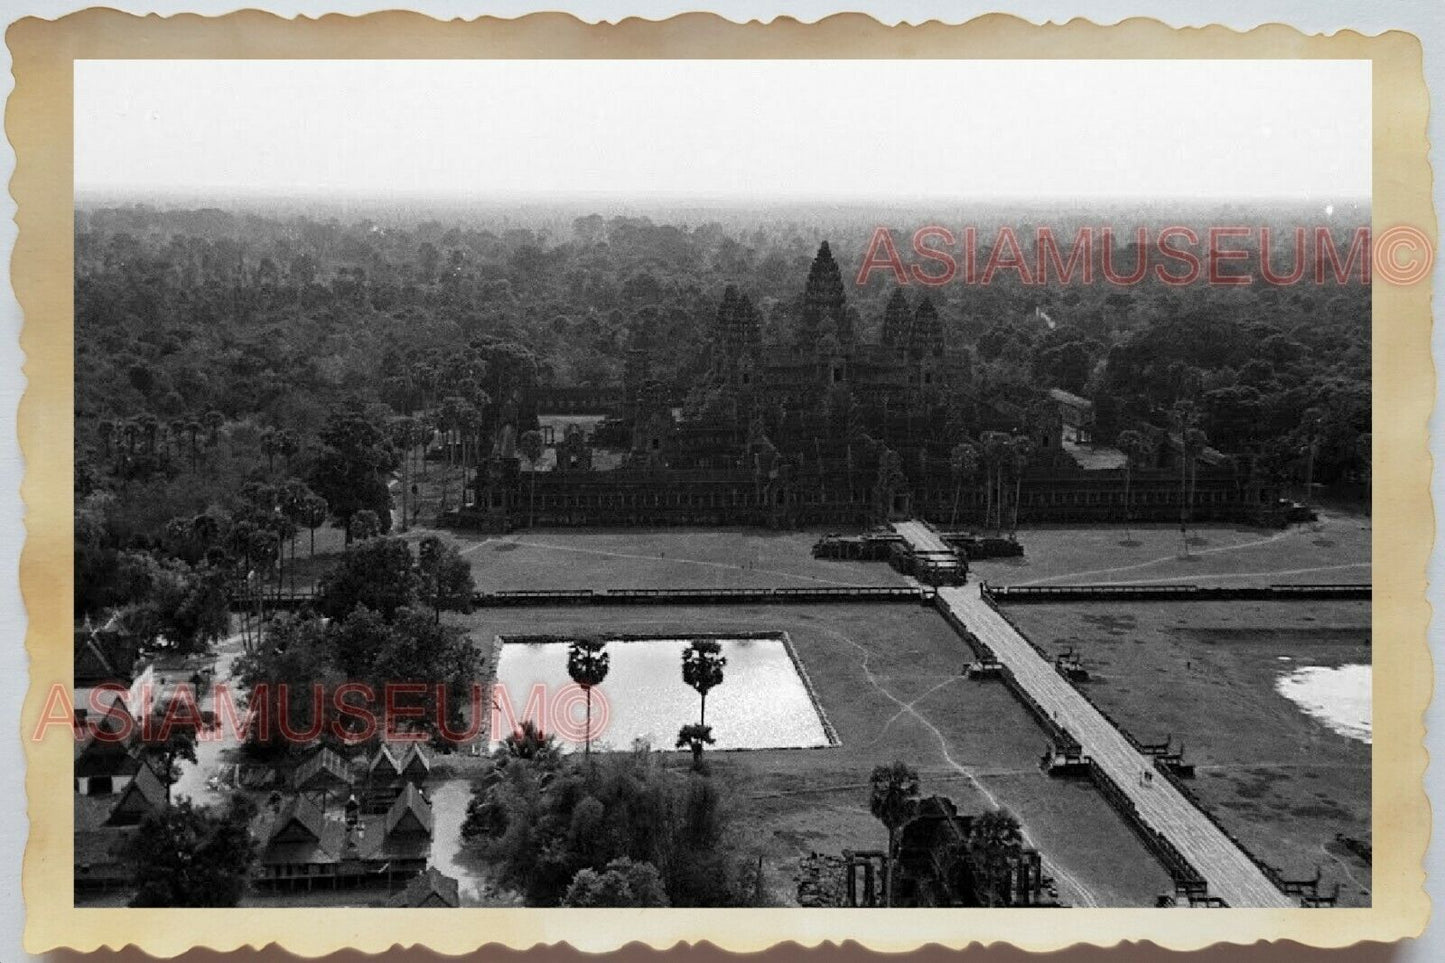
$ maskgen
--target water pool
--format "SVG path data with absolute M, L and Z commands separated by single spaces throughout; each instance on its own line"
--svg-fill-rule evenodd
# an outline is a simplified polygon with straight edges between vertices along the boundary
M 823 747 L 833 744 L 807 686 L 792 658 L 786 636 L 761 638 L 718 638 L 727 661 L 723 683 L 708 692 L 706 717 L 717 743 L 711 749 L 758 749 Z M 638 738 L 659 749 L 673 749 L 679 728 L 699 720 L 699 695 L 681 680 L 682 653 L 690 644 L 686 638 L 659 638 L 609 641 L 610 669 L 605 681 L 593 690 L 596 746 L 625 750 Z M 496 675 L 517 720 L 538 717 L 543 710 L 526 711 L 527 700 L 539 691 L 548 694 L 541 704 L 553 707 L 560 705 L 580 723 L 582 712 L 575 699 L 555 697 L 572 685 L 567 670 L 567 643 L 558 640 L 532 641 L 515 637 L 504 640 Z M 555 732 L 559 726 L 543 717 L 543 730 Z M 506 715 L 493 735 L 506 735 Z M 568 748 L 578 748 L 565 739 L 558 739 Z
M 1280 677 L 1276 683 L 1277 691 L 1336 733 L 1367 744 L 1372 742 L 1371 710 L 1372 669 L 1370 665 L 1349 664 L 1336 667 L 1313 666 L 1300 668 Z

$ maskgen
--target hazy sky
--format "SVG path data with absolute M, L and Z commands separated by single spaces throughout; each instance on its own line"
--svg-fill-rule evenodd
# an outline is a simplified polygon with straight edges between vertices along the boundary
M 77 61 L 76 66 L 75 182 L 77 189 L 323 191 L 384 197 L 391 193 L 689 196 L 729 199 L 825 199 L 1043 197 L 1337 198 L 1369 196 L 1371 165 L 1370 71 L 1362 61 L 154 61 Z

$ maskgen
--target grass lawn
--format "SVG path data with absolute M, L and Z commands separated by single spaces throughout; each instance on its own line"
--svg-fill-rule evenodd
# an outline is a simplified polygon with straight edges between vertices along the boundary
M 1320 866 L 1327 889 L 1340 881 L 1342 905 L 1369 904 L 1370 866 L 1336 842 L 1336 833 L 1370 842 L 1370 746 L 1332 731 L 1275 690 L 1276 679 L 1300 667 L 1369 664 L 1371 631 L 1369 602 L 1312 602 L 1070 603 L 1010 606 L 1007 613 L 1030 639 L 1052 655 L 1072 645 L 1093 676 L 1083 687 L 1119 724 L 1143 741 L 1181 740 L 1200 773 L 1192 786 L 1198 797 L 1248 849 L 1292 878 L 1310 878 Z
M 884 563 L 813 559 L 810 551 L 820 532 L 781 532 L 758 529 L 535 529 L 495 536 L 431 528 L 425 524 L 413 527 L 403 536 L 413 541 L 432 533 L 455 542 L 472 565 L 478 590 L 550 589 L 775 587 L 907 584 L 907 580 Z M 1189 556 L 1182 556 L 1178 529 L 1164 526 L 1121 528 L 1095 526 L 1022 529 L 1018 536 L 1026 551 L 1022 558 L 972 562 L 974 576 L 999 585 L 1187 582 L 1205 584 L 1351 583 L 1370 582 L 1370 522 L 1366 516 L 1333 513 L 1316 523 L 1278 531 L 1243 527 L 1191 528 Z M 316 556 L 311 558 L 309 533 L 303 531 L 297 539 L 294 571 L 288 571 L 286 582 L 307 587 L 335 562 L 345 543 L 342 531 L 325 526 L 316 532 Z
M 962 642 L 933 610 L 911 605 L 840 605 L 489 610 L 450 618 L 467 623 L 480 645 L 498 635 L 607 631 L 644 634 L 778 630 L 788 632 L 821 706 L 842 742 L 834 748 L 716 753 L 711 756 L 712 773 L 732 787 L 739 820 L 763 855 L 779 895 L 791 898 L 795 860 L 810 853 L 881 848 L 886 831 L 868 812 L 868 777 L 874 766 L 902 758 L 920 771 L 923 793 L 950 795 L 965 812 L 1000 805 L 1014 811 L 1058 882 L 1061 899 L 1073 905 L 1144 906 L 1171 887 L 1166 872 L 1091 786 L 1050 779 L 1037 769 L 1045 738 L 1029 715 L 998 682 L 966 682 L 956 674 L 970 656 Z M 728 697 L 727 681 L 708 695 L 710 708 Z M 612 692 L 606 696 L 615 702 L 627 694 Z
M 550 589 L 774 587 L 873 585 L 903 585 L 907 580 L 884 562 L 856 562 L 813 559 L 811 549 L 819 532 L 775 532 L 757 529 L 722 530 L 682 529 L 606 531 L 538 529 L 491 537 L 458 532 L 464 556 L 472 562 L 474 580 L 480 590 Z
M 1190 528 L 1189 556 L 1182 556 L 1182 542 L 1177 526 L 1134 526 L 1126 533 L 1122 527 L 1052 527 L 1020 529 L 1018 537 L 1026 552 L 1022 558 L 978 561 L 972 564 L 972 572 L 990 583 L 1002 585 L 1057 584 L 1086 584 L 1116 582 L 1228 584 L 1325 583 L 1370 583 L 1370 518 L 1362 515 L 1324 513 L 1320 521 L 1279 530 L 1225 526 Z

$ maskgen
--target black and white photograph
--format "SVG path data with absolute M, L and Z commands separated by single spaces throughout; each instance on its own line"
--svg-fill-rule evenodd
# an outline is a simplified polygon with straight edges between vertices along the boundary
M 74 70 L 74 903 L 75 907 L 730 908 L 1363 908 L 1372 907 L 1372 287 L 1401 264 L 1372 257 L 1371 63 L 1357 60 L 151 60 L 77 60 Z

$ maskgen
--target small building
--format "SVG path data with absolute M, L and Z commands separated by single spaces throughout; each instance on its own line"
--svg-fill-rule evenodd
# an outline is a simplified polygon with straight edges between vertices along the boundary
M 414 785 L 424 784 L 430 778 L 431 768 L 431 760 L 428 754 L 416 743 L 412 743 L 401 757 L 399 764 L 400 775 L 407 782 Z
M 434 823 L 430 805 L 419 789 L 408 783 L 383 816 L 360 817 L 358 805 L 347 804 L 345 818 L 329 815 L 312 795 L 299 794 L 259 815 L 251 830 L 260 845 L 258 884 L 272 888 L 336 888 L 370 885 L 395 885 L 423 871 L 429 862 Z
M 320 795 L 323 803 L 327 796 L 349 796 L 353 781 L 351 765 L 332 749 L 322 748 L 313 754 L 296 769 L 293 775 L 293 789 L 300 794 Z
M 124 791 L 143 764 L 131 748 L 131 740 L 119 741 L 93 734 L 81 736 L 76 745 L 73 772 L 75 793 L 82 796 L 104 796 Z
M 423 785 L 430 778 L 431 762 L 429 754 L 414 741 L 399 752 L 390 744 L 383 742 L 368 761 L 361 801 L 363 812 L 374 815 L 388 812 L 405 787 Z
M 259 858 L 261 882 L 275 885 L 304 883 L 308 890 L 316 880 L 335 879 L 348 829 L 341 821 L 328 818 L 318 803 L 307 795 L 289 797 L 275 812 L 263 814 L 257 835 L 261 844 Z
M 459 883 L 457 879 L 443 874 L 434 867 L 430 867 L 412 879 L 405 889 L 388 900 L 388 907 L 405 908 L 455 908 L 460 906 Z
M 382 742 L 371 757 L 367 765 L 367 782 L 372 783 L 391 783 L 396 781 L 401 771 L 400 761 L 387 742 Z
M 1062 389 L 1055 388 L 1047 392 L 1059 415 L 1062 431 L 1062 440 L 1078 444 L 1087 444 L 1092 440 L 1094 421 L 1094 407 L 1091 401 Z
M 167 789 L 148 764 L 141 764 L 112 807 L 107 823 L 116 826 L 126 826 L 137 825 L 150 815 L 160 815 L 165 813 L 169 805 Z
M 88 622 L 76 630 L 74 640 L 75 646 L 73 676 L 74 685 L 78 688 L 87 688 L 103 684 L 116 684 L 127 688 L 135 677 L 134 668 L 139 656 L 139 641 L 119 627 L 116 618 L 111 618 L 104 627 L 94 628 Z
M 380 828 L 375 826 L 376 820 L 372 820 L 366 831 L 365 844 L 358 847 L 362 860 L 376 865 L 384 865 L 389 878 L 396 876 L 405 877 L 424 870 L 429 860 L 433 830 L 433 814 L 429 803 L 415 786 L 407 784 L 381 822 Z
M 73 872 L 74 888 L 77 893 L 96 893 L 128 888 L 133 882 L 134 868 L 127 852 L 138 831 L 136 826 L 117 826 L 108 822 L 114 802 L 111 798 L 99 796 L 76 796 L 74 802 L 74 823 Z

